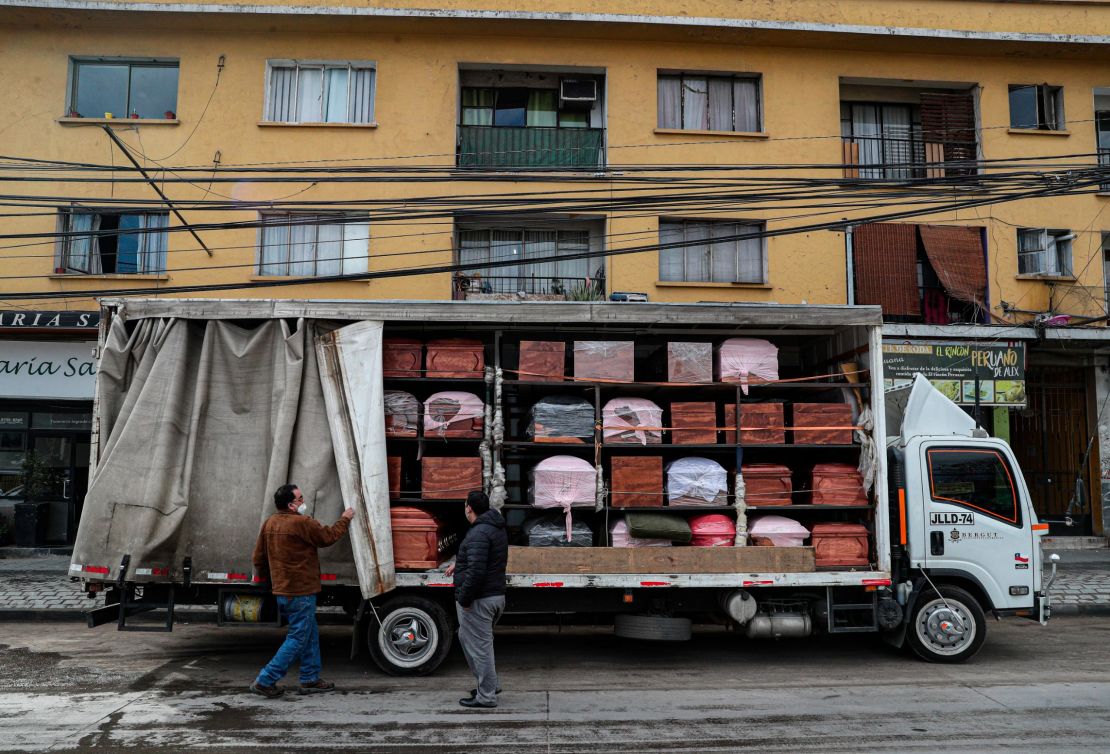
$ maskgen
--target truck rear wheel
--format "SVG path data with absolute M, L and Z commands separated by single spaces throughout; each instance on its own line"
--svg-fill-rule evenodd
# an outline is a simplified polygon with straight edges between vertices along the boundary
M 446 611 L 437 603 L 421 597 L 396 597 L 375 610 L 379 620 L 371 620 L 367 633 L 367 645 L 373 660 L 385 673 L 396 676 L 417 676 L 430 674 L 443 662 L 450 650 L 452 642 L 452 630 Z
M 929 662 L 946 663 L 958 663 L 968 660 L 978 652 L 985 640 L 987 631 L 984 613 L 975 598 L 965 590 L 954 586 L 939 586 L 939 594 L 931 588 L 922 592 L 913 608 L 906 637 L 909 647 L 921 658 Z

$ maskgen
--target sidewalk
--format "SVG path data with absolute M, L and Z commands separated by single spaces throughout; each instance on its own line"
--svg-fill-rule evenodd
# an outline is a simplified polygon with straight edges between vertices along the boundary
M 77 582 L 72 582 L 68 575 L 69 557 L 55 556 L 27 558 L 0 558 L 0 621 L 41 619 L 84 620 L 83 612 L 103 604 L 101 596 L 94 600 L 85 596 Z M 1058 615 L 1092 614 L 1110 615 L 1110 548 L 1094 550 L 1047 550 L 1060 555 L 1059 574 L 1053 589 L 1053 614 Z M 193 615 L 203 619 L 207 613 L 215 614 L 213 608 L 204 606 L 181 606 Z

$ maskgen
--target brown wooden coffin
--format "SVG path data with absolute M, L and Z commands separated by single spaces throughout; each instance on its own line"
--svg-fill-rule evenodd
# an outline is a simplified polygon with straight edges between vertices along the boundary
M 870 561 L 869 555 L 868 532 L 864 525 L 838 522 L 814 524 L 811 531 L 811 543 L 815 551 L 816 565 L 820 567 L 846 567 L 867 566 Z
M 856 465 L 844 463 L 824 463 L 813 466 L 811 480 L 811 503 L 817 505 L 868 505 L 869 503 L 861 475 Z
M 457 535 L 449 531 L 443 522 L 431 513 L 415 507 L 399 506 L 390 509 L 395 569 L 425 569 L 436 568 L 449 558 L 457 540 Z
M 387 475 L 389 496 L 390 500 L 395 500 L 401 498 L 402 462 L 401 456 L 387 456 Z
M 421 341 L 405 338 L 384 338 L 383 343 L 382 360 L 384 377 L 420 377 L 423 351 L 423 347 Z
M 663 467 L 662 458 L 649 456 L 613 456 L 611 463 L 610 488 L 610 506 L 615 508 L 634 507 L 659 507 L 664 505 L 663 490 Z
M 792 408 L 793 442 L 797 444 L 849 444 L 853 443 L 852 416 L 851 407 L 845 403 L 794 403 Z M 813 427 L 816 429 L 803 429 L 806 427 Z
M 519 354 L 518 378 L 522 381 L 562 381 L 565 373 L 565 343 L 553 341 L 520 341 Z
M 741 420 L 741 445 L 778 444 L 785 444 L 786 440 L 783 403 L 742 403 Z M 725 431 L 725 443 L 736 443 L 736 404 L 726 404 L 725 409 L 724 427 L 732 428 Z
M 485 359 L 484 346 L 480 341 L 465 339 L 443 339 L 430 341 L 426 347 L 426 376 L 430 378 L 480 378 L 484 376 Z
M 426 457 L 421 460 L 421 495 L 422 499 L 447 500 L 463 500 L 471 490 L 483 490 L 482 468 L 481 459 L 477 457 Z
M 684 383 L 713 383 L 713 345 L 708 343 L 670 342 L 667 349 L 668 381 Z
M 716 404 L 712 402 L 671 402 L 670 407 L 670 432 L 671 444 L 715 444 L 717 440 Z
M 634 343 L 630 341 L 574 341 L 574 377 L 583 380 L 606 380 L 630 382 L 634 380 Z
M 745 503 L 749 507 L 791 505 L 793 501 L 792 471 L 789 467 L 783 465 L 769 464 L 746 464 L 742 466 L 742 476 L 745 486 Z

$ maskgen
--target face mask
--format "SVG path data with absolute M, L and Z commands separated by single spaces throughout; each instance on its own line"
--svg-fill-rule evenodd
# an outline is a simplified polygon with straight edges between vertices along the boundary
M 307 511 L 307 506 L 305 503 L 301 503 L 296 510 L 299 515 L 306 515 Z

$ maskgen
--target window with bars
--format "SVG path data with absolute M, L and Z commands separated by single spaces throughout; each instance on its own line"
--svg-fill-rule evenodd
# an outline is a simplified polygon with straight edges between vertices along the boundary
M 1064 130 L 1063 87 L 1044 85 L 1009 85 L 1010 122 L 1011 128 L 1039 130 Z
M 541 227 L 508 227 L 504 228 L 462 228 L 458 234 L 458 263 L 463 264 L 487 264 L 491 262 L 519 261 L 519 264 L 462 270 L 469 291 L 484 293 L 560 294 L 593 287 L 596 281 L 604 278 L 603 261 L 592 257 L 562 258 L 571 255 L 587 254 L 591 251 L 590 230 Z
M 166 259 L 168 212 L 117 212 L 72 210 L 60 214 L 61 235 L 58 272 L 78 274 L 162 274 L 166 268 Z
M 763 223 L 689 221 L 660 221 L 660 245 L 681 244 L 668 248 L 661 248 L 659 254 L 659 281 L 685 282 L 765 283 L 767 279 L 763 237 L 740 238 L 747 235 L 761 234 L 764 229 Z
M 108 59 L 72 59 L 71 87 L 67 113 L 76 117 L 95 118 L 127 118 L 133 116 L 146 119 L 176 118 L 179 65 L 177 61 Z
M 332 123 L 369 124 L 374 122 L 375 68 L 373 63 L 334 61 L 328 62 L 270 61 L 266 119 L 271 122 L 292 123 Z
M 1068 230 L 1042 229 L 1018 229 L 1018 274 L 1023 274 L 1068 277 L 1072 276 L 1072 244 L 1075 234 Z
M 925 150 L 921 135 L 921 119 L 920 108 L 914 105 L 861 102 L 841 102 L 841 121 L 842 137 L 858 151 L 853 160 L 859 165 L 857 177 L 871 179 L 910 179 L 924 174 L 921 166 L 925 160 Z
M 701 130 L 732 132 L 758 132 L 762 130 L 760 107 L 760 76 L 722 75 L 659 73 L 657 98 L 658 127 L 666 129 Z
M 323 215 L 284 213 L 263 215 L 259 261 L 259 274 L 264 275 L 295 276 L 325 276 L 366 272 L 368 268 L 369 226 L 365 220 L 346 219 L 343 215 Z

